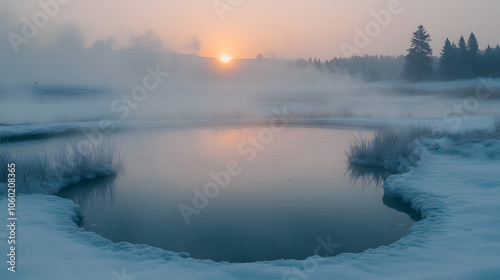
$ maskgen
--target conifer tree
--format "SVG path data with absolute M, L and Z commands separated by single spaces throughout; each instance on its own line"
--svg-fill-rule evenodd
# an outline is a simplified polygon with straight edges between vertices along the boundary
M 431 75 L 433 68 L 432 64 L 433 60 L 432 56 L 433 52 L 431 47 L 429 43 L 431 40 L 430 36 L 424 27 L 421 24 L 413 34 L 411 41 L 411 45 L 405 58 L 405 74 L 407 78 L 414 81 L 418 81 L 427 78 Z
M 466 64 L 470 67 L 472 71 L 474 76 L 477 76 L 479 73 L 480 64 L 480 60 L 479 45 L 476 37 L 474 33 L 471 33 L 467 42 L 467 47 Z
M 495 70 L 495 59 L 496 61 L 495 53 L 494 49 L 489 45 L 488 45 L 484 52 L 484 55 L 482 56 L 481 67 L 481 74 L 484 76 L 489 76 L 494 74 Z
M 457 54 L 457 71 L 460 72 L 458 77 L 456 78 L 463 78 L 467 76 L 466 72 L 467 62 L 467 45 L 465 40 L 463 36 L 461 36 L 458 43 Z
M 442 48 L 439 67 L 439 74 L 442 79 L 449 80 L 455 78 L 456 72 L 456 47 L 452 44 L 448 38 L 447 37 L 444 47 Z

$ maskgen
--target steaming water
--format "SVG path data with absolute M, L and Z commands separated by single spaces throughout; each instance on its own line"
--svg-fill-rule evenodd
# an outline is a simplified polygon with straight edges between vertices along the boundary
M 352 131 L 347 129 L 289 127 L 275 135 L 268 145 L 259 143 L 261 151 L 255 150 L 255 159 L 250 158 L 250 137 L 257 137 L 264 127 L 239 128 L 219 127 L 178 130 L 140 131 L 117 133 L 111 137 L 123 143 L 122 150 L 126 156 L 126 171 L 115 178 L 108 178 L 76 185 L 65 190 L 59 195 L 72 199 L 81 206 L 84 216 L 80 224 L 84 228 L 97 233 L 115 242 L 143 243 L 177 252 L 186 252 L 195 258 L 235 262 L 284 259 L 303 259 L 313 255 L 329 256 L 347 252 L 357 252 L 393 243 L 406 234 L 417 218 L 398 201 L 383 195 L 383 189 L 374 182 L 364 182 L 346 171 L 347 165 L 343 154 Z M 229 185 L 221 190 L 216 197 L 208 198 L 208 206 L 189 217 L 190 225 L 186 223 L 179 209 L 181 203 L 193 207 L 194 188 L 201 190 L 213 180 L 208 173 L 223 171 L 229 161 L 237 161 L 242 170 L 240 174 L 231 177 Z M 48 146 L 56 140 L 32 141 L 32 145 Z M 373 170 L 354 170 L 351 174 L 369 173 Z M 246 153 L 237 151 L 240 144 Z M 376 179 L 384 176 L 374 172 Z

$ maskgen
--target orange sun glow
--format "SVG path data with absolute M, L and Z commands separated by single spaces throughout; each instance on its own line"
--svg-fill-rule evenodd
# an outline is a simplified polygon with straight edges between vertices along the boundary
M 223 63 L 227 63 L 233 59 L 230 57 L 224 56 L 219 58 Z

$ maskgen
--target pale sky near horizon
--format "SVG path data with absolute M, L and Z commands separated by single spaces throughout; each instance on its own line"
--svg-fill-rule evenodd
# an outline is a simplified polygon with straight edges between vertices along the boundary
M 164 43 L 163 50 L 181 53 L 191 53 L 209 57 L 228 56 L 238 58 L 252 58 L 261 53 L 268 57 L 291 59 L 314 57 L 325 59 L 343 55 L 340 46 L 342 42 L 354 45 L 355 27 L 363 29 L 373 18 L 371 11 L 387 10 L 388 3 L 396 0 L 355 0 L 351 1 L 329 0 L 178 0 L 84 0 L 72 0 L 67 4 L 61 5 L 60 10 L 40 32 L 38 42 L 50 41 L 51 31 L 62 25 L 74 25 L 79 29 L 84 39 L 84 47 L 91 47 L 94 42 L 112 37 L 116 40 L 115 48 L 125 47 L 131 43 L 131 38 L 137 38 L 152 30 Z M 400 0 L 402 13 L 393 15 L 389 25 L 381 28 L 380 34 L 373 37 L 368 45 L 360 49 L 363 54 L 403 54 L 408 47 L 411 34 L 419 24 L 423 24 L 431 35 L 435 55 L 437 55 L 446 37 L 457 42 L 461 34 L 466 36 L 475 31 L 482 49 L 488 44 L 500 44 L 500 16 L 500 0 L 470 0 Z M 22 17 L 32 18 L 35 13 L 41 10 L 36 1 L 16 1 L 0 0 L 3 12 L 9 15 L 9 31 L 21 33 Z M 224 13 L 222 19 L 214 7 L 215 2 L 225 4 L 241 2 Z

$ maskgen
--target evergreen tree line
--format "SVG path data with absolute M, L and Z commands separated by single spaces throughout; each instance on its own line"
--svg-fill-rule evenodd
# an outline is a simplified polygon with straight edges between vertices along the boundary
M 381 80 L 396 79 L 400 78 L 404 65 L 404 56 L 365 55 L 366 56 L 354 56 L 350 58 L 334 58 L 330 60 L 321 61 L 320 59 L 314 58 L 310 58 L 307 60 L 301 58 L 295 62 L 297 67 L 314 67 L 316 70 L 324 72 L 347 74 L 354 76 L 360 77 L 366 81 L 376 81 Z
M 500 76 L 500 46 L 498 45 L 493 49 L 489 44 L 485 50 L 480 50 L 477 38 L 474 33 L 471 33 L 467 41 L 467 43 L 462 35 L 457 45 L 447 38 L 441 52 L 441 57 L 440 55 L 438 74 L 440 78 L 446 80 L 477 77 L 480 76 L 492 76 L 496 77 Z
M 447 38 L 441 52 L 437 67 L 437 71 L 434 71 L 433 52 L 429 44 L 431 40 L 430 36 L 421 24 L 414 33 L 411 41 L 411 45 L 405 58 L 405 68 L 404 73 L 405 77 L 411 80 L 418 81 L 433 78 L 439 78 L 444 80 L 465 79 L 483 76 L 487 76 L 496 77 L 500 76 L 500 45 L 493 48 L 489 45 L 486 49 L 481 50 L 475 34 L 471 33 L 467 41 L 462 35 L 458 41 L 458 45 L 451 41 Z
M 322 62 L 318 59 L 300 59 L 295 62 L 297 67 L 313 67 L 320 71 L 328 71 L 332 73 L 342 73 L 360 77 L 367 81 L 372 81 L 405 78 L 414 81 L 433 79 L 451 80 L 456 79 L 467 79 L 481 76 L 500 77 L 500 46 L 492 47 L 488 45 L 486 49 L 481 50 L 475 34 L 471 33 L 467 41 L 462 35 L 457 44 L 447 38 L 438 58 L 433 56 L 433 51 L 430 45 L 431 37 L 425 28 L 421 24 L 413 34 L 407 56 L 380 56 L 376 55 L 354 56 L 350 58 L 336 58 Z

